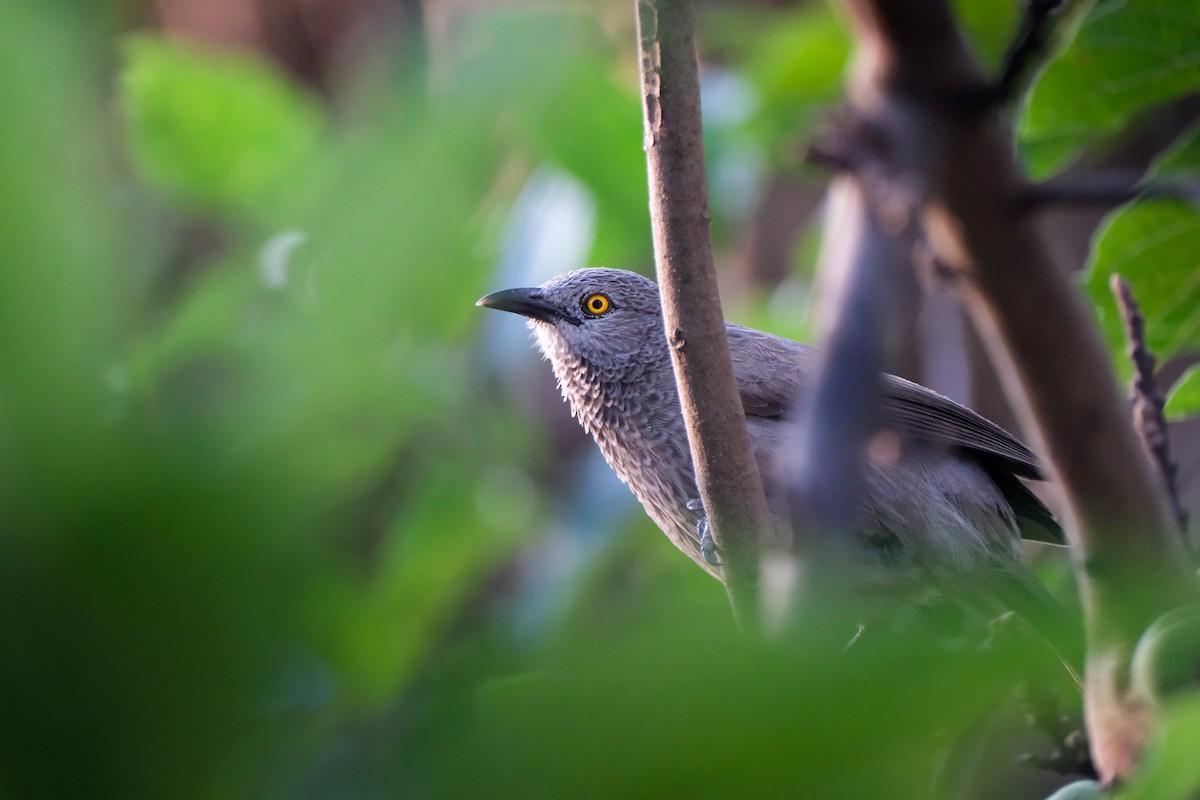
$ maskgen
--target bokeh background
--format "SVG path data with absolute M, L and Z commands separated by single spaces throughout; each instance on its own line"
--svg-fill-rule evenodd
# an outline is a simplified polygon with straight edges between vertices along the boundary
M 721 587 L 672 550 L 578 429 L 518 319 L 474 308 L 478 296 L 589 264 L 652 270 L 632 3 L 467 0 L 5 0 L 0 14 L 0 797 L 931 797 L 1039 797 L 1067 779 L 1016 759 L 1052 748 L 1047 726 L 1026 726 L 1019 684 L 1038 687 L 1069 718 L 1078 702 L 1027 642 L 947 651 L 928 642 L 888 641 L 844 659 L 806 653 L 802 638 L 767 647 L 737 641 Z M 729 317 L 788 336 L 811 337 L 819 296 L 820 204 L 828 176 L 803 163 L 805 142 L 836 110 L 850 42 L 835 9 L 812 2 L 699 2 L 698 19 L 714 239 Z M 1194 3 L 1158 1 L 1156 26 L 1103 3 L 1014 114 L 1028 166 L 1037 176 L 1151 164 L 1164 173 L 1196 176 L 1197 66 Z M 1050 212 L 1045 223 L 1065 268 L 1082 269 L 1123 371 L 1105 279 L 1119 265 L 1147 305 L 1152 341 L 1178 378 L 1196 345 L 1196 208 L 1164 201 L 1106 217 L 1103 207 Z M 902 371 L 1015 425 L 949 291 L 906 294 Z M 998 64 L 1021 14 L 1009 0 L 957 4 L 983 63 Z M 1200 450 L 1186 425 L 1176 446 L 1185 493 L 1195 497 Z M 1131 87 L 1120 82 L 1143 50 L 1174 65 Z M 1071 603 L 1069 572 L 1055 554 L 1037 562 L 1050 587 Z M 1179 416 L 1200 407 L 1200 380 L 1173 400 Z M 1200 728 L 1194 707 L 1176 730 Z

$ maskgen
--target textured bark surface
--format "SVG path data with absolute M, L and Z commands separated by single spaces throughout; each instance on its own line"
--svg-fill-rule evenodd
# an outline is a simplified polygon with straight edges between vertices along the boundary
M 924 187 L 923 228 L 939 262 L 957 275 L 960 291 L 1036 449 L 1047 458 L 1052 477 L 1061 483 L 1068 503 L 1065 525 L 1070 539 L 1089 639 L 1085 702 L 1094 760 L 1106 781 L 1130 775 L 1152 722 L 1146 701 L 1129 688 L 1130 659 L 1140 635 L 1159 614 L 1196 596 L 1196 584 L 1160 491 L 1159 482 L 1132 429 L 1126 404 L 1118 391 L 1102 341 L 1077 286 L 1054 264 L 1031 219 L 1017 211 L 1025 187 L 1009 126 L 982 100 L 997 93 L 973 63 L 945 0 L 843 0 L 852 20 L 857 56 L 849 88 L 855 111 L 881 127 L 887 173 L 902 175 Z
M 745 625 L 757 615 L 758 548 L 771 523 L 760 476 L 746 436 L 744 415 L 731 368 L 713 259 L 703 148 L 698 74 L 690 0 L 636 0 L 650 205 L 657 276 L 661 292 L 664 319 L 700 494 L 722 562 L 724 578 L 736 613 Z
M 1147 346 L 1145 338 L 1145 321 L 1129 283 L 1115 273 L 1109 283 L 1120 308 L 1128 342 L 1127 353 L 1135 371 L 1131 384 L 1133 396 L 1132 409 L 1134 426 L 1148 457 L 1157 468 L 1183 542 L 1187 545 L 1188 515 L 1180 501 L 1177 484 L 1178 467 L 1171 457 L 1166 419 L 1164 415 L 1165 399 L 1159 388 L 1156 373 L 1157 360 Z

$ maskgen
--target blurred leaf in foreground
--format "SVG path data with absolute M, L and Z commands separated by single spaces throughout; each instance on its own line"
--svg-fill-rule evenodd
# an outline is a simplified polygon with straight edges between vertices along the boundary
M 1137 777 L 1130 786 L 1116 795 L 1121 800 L 1187 800 L 1195 797 L 1200 788 L 1200 760 L 1195 758 L 1196 743 L 1200 740 L 1200 697 L 1194 693 L 1175 702 L 1166 712 L 1159 732 L 1146 755 Z
M 296 518 L 296 499 L 269 462 L 249 454 L 232 462 L 211 429 L 164 427 L 148 416 L 121 413 L 123 379 L 115 359 L 129 315 L 128 294 L 136 234 L 101 134 L 111 128 L 102 101 L 102 33 L 88 14 L 64 15 L 54 3 L 13 2 L 0 7 L 0 105 L 21 110 L 0 125 L 0 438 L 0 703 L 0 774 L 4 791 L 12 796 L 184 796 L 216 771 L 226 746 L 259 712 L 257 702 L 275 677 L 296 629 L 297 575 L 312 551 Z
M 314 101 L 255 56 L 207 51 L 199 45 L 142 35 L 130 38 L 125 44 L 126 65 L 122 77 L 123 98 L 129 129 L 129 137 L 135 161 L 154 185 L 178 198 L 230 213 L 247 213 L 266 219 L 279 218 L 281 209 L 293 208 L 301 195 L 308 192 L 326 123 L 322 111 Z
M 641 606 L 636 624 L 616 627 L 599 619 L 576 618 L 558 642 L 540 654 L 531 670 L 484 682 L 474 690 L 471 714 L 455 716 L 453 728 L 432 727 L 424 741 L 437 743 L 425 756 L 435 765 L 435 796 L 469 796 L 481 791 L 493 797 L 713 797 L 931 798 L 955 738 L 1011 697 L 1012 688 L 1028 675 L 1042 681 L 1054 666 L 1021 648 L 959 649 L 937 645 L 919 636 L 869 635 L 846 650 L 821 654 L 803 632 L 784 642 L 759 647 L 736 635 L 726 614 L 709 614 L 707 604 L 667 598 Z M 1014 756 L 1008 772 L 1019 772 Z

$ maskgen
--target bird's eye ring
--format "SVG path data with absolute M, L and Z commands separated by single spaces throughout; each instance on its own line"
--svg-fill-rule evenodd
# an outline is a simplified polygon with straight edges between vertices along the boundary
M 592 316 L 599 316 L 605 313 L 611 309 L 611 302 L 606 295 L 599 293 L 595 293 L 584 298 L 582 305 L 584 312 Z

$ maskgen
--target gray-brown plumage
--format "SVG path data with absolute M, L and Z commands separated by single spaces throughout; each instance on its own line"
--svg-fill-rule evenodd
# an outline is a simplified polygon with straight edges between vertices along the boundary
M 1013 588 L 1011 605 L 1022 605 L 1021 596 L 1049 600 L 1044 590 L 1025 570 L 1016 548 L 1020 536 L 1061 544 L 1063 532 L 1043 505 L 1018 478 L 1040 478 L 1036 457 L 1022 444 L 990 421 L 936 393 L 898 377 L 886 376 L 883 412 L 885 431 L 870 451 L 859 536 L 864 586 L 900 588 L 922 583 L 965 586 L 987 576 L 993 597 Z M 632 272 L 610 269 L 582 269 L 553 278 L 538 288 L 501 290 L 478 301 L 479 305 L 525 315 L 575 416 L 596 441 L 608 462 L 676 546 L 718 579 L 721 567 L 706 556 L 701 544 L 702 516 L 655 283 Z M 729 323 L 725 330 L 751 442 L 773 513 L 786 514 L 773 463 L 793 401 L 815 367 L 816 351 L 804 344 Z M 1037 616 L 1037 609 L 1017 608 L 1024 616 Z

